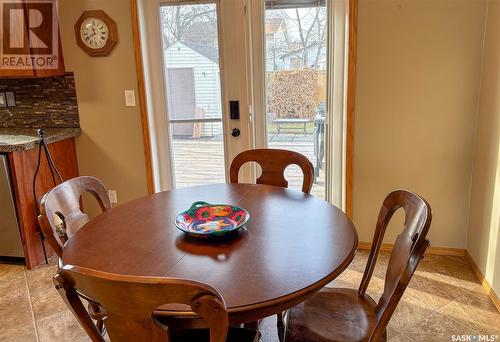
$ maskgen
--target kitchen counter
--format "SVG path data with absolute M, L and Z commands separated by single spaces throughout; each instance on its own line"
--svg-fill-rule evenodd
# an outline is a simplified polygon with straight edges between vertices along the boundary
M 37 129 L 12 129 L 0 128 L 0 152 L 7 154 L 7 158 L 3 158 L 4 164 L 7 159 L 13 194 L 22 242 L 25 261 L 28 268 L 39 265 L 45 261 L 45 251 L 49 257 L 53 252 L 48 245 L 43 245 L 40 239 L 40 228 L 38 223 L 33 192 L 33 180 L 38 169 L 35 187 L 35 193 L 37 202 L 46 193 L 54 187 L 53 175 L 47 159 L 43 154 L 40 160 L 40 169 L 37 168 L 39 155 Z M 75 142 L 75 137 L 80 134 L 80 128 L 47 128 L 45 133 L 54 164 L 65 181 L 79 176 Z M 0 219 L 4 221 L 3 206 L 0 212 Z
M 34 148 L 39 140 L 37 129 L 15 128 L 0 128 L 0 153 L 4 153 L 25 150 L 30 150 Z M 81 134 L 81 128 L 47 128 L 45 131 L 46 143 L 52 143 L 67 139 L 76 137 Z

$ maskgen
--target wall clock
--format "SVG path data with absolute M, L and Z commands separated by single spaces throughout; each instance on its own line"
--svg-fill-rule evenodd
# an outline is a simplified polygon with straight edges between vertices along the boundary
M 109 55 L 118 41 L 118 34 L 116 24 L 112 18 L 107 15 L 103 10 L 96 10 L 94 11 L 85 11 L 80 17 L 75 25 L 75 32 L 77 43 L 86 53 L 93 57 L 100 57 Z

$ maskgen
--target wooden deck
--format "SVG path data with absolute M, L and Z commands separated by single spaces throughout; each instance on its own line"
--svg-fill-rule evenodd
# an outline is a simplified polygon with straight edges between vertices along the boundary
M 176 183 L 177 187 L 185 187 L 213 183 L 225 183 L 224 166 L 224 158 L 223 145 L 221 141 L 197 139 L 174 139 L 173 144 L 175 163 L 175 167 Z M 271 142 L 268 147 L 272 148 L 287 149 L 295 151 L 305 155 L 312 161 L 314 161 L 313 147 L 312 142 Z M 285 177 L 289 182 L 289 187 L 300 190 L 303 178 L 302 173 L 298 166 L 292 165 L 285 171 Z M 325 175 L 324 170 L 320 170 L 320 175 L 313 187 L 312 194 L 324 199 L 325 187 Z

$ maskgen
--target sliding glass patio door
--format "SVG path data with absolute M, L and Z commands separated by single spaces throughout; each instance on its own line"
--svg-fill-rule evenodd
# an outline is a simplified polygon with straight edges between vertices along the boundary
M 230 163 L 238 153 L 253 148 L 271 148 L 297 151 L 307 156 L 315 167 L 315 182 L 311 194 L 325 199 L 343 208 L 345 203 L 345 104 L 346 36 L 347 0 L 137 0 L 141 19 L 146 76 L 150 91 L 152 143 L 156 190 L 167 190 L 172 188 L 228 181 Z M 291 165 L 285 174 L 291 188 L 300 189 L 302 175 L 298 167 Z M 248 166 L 240 171 L 240 182 L 254 182 L 259 174 L 258 167 Z
M 142 32 L 147 83 L 150 87 L 150 102 L 153 160 L 155 175 L 155 190 L 162 190 L 228 181 L 229 167 L 232 160 L 239 152 L 251 148 L 252 142 L 250 118 L 249 85 L 246 42 L 246 0 L 137 0 Z M 242 181 L 251 181 L 251 172 L 248 168 L 239 174 Z
M 163 2 L 160 8 L 160 25 L 162 41 L 162 57 L 164 65 L 165 88 L 172 157 L 174 186 L 178 188 L 213 183 L 223 183 L 226 179 L 225 175 L 222 103 L 217 4 L 210 2 Z
M 263 147 L 296 151 L 308 157 L 315 169 L 315 180 L 311 194 L 326 199 L 326 158 L 328 146 L 326 142 L 327 100 L 328 76 L 327 72 L 328 60 L 328 46 L 329 18 L 326 0 L 252 0 L 252 22 L 254 61 L 254 80 L 256 127 L 257 144 Z M 302 177 L 301 170 L 293 164 L 284 172 L 290 187 L 300 188 Z

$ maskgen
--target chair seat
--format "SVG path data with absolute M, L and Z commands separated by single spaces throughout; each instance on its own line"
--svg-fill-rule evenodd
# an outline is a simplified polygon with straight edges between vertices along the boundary
M 289 313 L 288 323 L 286 333 L 286 342 L 328 342 L 334 341 L 345 342 L 355 342 L 368 341 L 369 335 L 373 329 L 376 323 L 376 319 L 374 311 L 376 304 L 374 300 L 366 294 L 363 298 L 358 296 L 357 290 L 338 288 L 340 289 L 326 288 L 315 295 L 306 301 L 291 309 Z M 385 333 L 381 341 L 386 340 Z
M 172 333 L 172 342 L 209 342 L 209 329 L 187 329 Z M 230 327 L 228 331 L 226 342 L 259 342 L 259 333 L 256 331 L 248 329 L 234 327 Z

